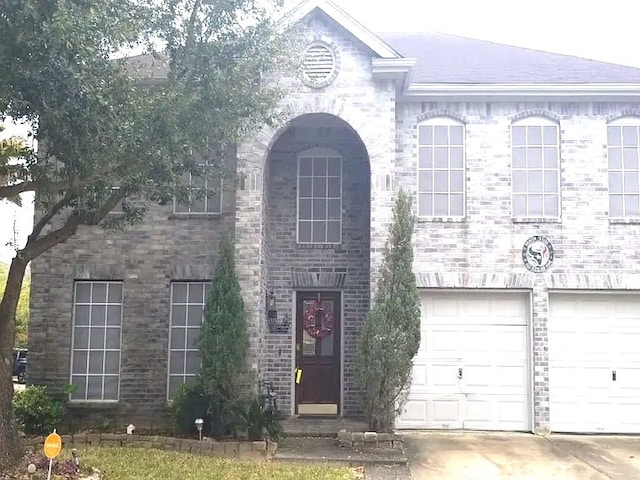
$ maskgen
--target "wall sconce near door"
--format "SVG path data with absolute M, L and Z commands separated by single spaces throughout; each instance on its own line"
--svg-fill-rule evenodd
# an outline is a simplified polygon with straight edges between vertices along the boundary
M 271 333 L 288 333 L 291 321 L 287 315 L 282 315 L 278 317 L 275 294 L 274 294 L 273 290 L 267 293 L 266 301 L 266 305 L 268 326 Z

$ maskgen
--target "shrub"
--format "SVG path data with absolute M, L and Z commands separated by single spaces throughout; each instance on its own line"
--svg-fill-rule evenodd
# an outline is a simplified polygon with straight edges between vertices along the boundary
M 48 393 L 45 386 L 28 386 L 23 391 L 15 393 L 13 401 L 13 407 L 17 423 L 21 430 L 27 434 L 37 434 L 44 435 L 52 432 L 54 428 L 59 428 L 65 412 L 67 390 L 63 390 L 63 393 L 59 395 L 52 395 Z
M 249 440 L 263 440 L 267 434 L 272 440 L 277 441 L 282 437 L 284 432 L 281 423 L 283 416 L 280 411 L 267 407 L 267 397 L 264 395 L 259 395 L 246 404 L 240 403 L 234 407 L 237 417 L 237 426 L 242 429 L 246 429 Z
M 356 373 L 358 381 L 364 392 L 365 407 L 371 429 L 377 431 L 390 431 L 393 427 L 395 416 L 402 408 L 411 379 L 412 363 L 420 344 L 420 312 L 417 285 L 412 269 L 413 257 L 412 238 L 415 222 L 410 195 L 400 190 L 393 211 L 393 218 L 386 245 L 373 305 L 361 334 L 356 359 Z
M 209 426 L 208 415 L 209 403 L 204 394 L 204 390 L 201 384 L 197 381 L 193 381 L 185 384 L 180 387 L 172 401 L 169 410 L 170 417 L 176 427 L 184 434 L 192 434 L 197 432 L 195 425 L 195 418 L 201 418 L 206 421 L 203 426 L 203 434 L 209 434 Z

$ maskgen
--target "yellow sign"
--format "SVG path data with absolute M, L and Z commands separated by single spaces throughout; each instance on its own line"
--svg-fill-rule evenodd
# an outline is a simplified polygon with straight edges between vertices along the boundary
M 54 432 L 46 437 L 44 444 L 44 453 L 47 458 L 52 459 L 56 457 L 60 454 L 62 447 L 62 441 L 60 435 Z
M 295 382 L 296 384 L 300 384 L 302 376 L 302 372 L 303 372 L 301 368 L 296 368 L 295 371 Z

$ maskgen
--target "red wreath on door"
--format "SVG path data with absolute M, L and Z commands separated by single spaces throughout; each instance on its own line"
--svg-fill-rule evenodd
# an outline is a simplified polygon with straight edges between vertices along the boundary
M 324 338 L 333 332 L 335 319 L 332 311 L 321 306 L 318 301 L 314 300 L 308 304 L 303 313 L 303 329 L 313 338 Z M 318 317 L 320 317 L 320 323 L 317 322 Z

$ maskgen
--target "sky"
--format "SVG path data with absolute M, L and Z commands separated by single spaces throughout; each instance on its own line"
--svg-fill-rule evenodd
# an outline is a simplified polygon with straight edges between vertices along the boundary
M 636 0 L 539 0 L 527 2 L 512 0 L 332 0 L 366 27 L 375 32 L 425 31 L 446 33 L 541 50 L 632 66 L 640 68 L 640 49 L 638 49 L 637 26 L 640 3 Z M 18 209 L 0 200 L 0 261 L 9 262 L 13 255 L 12 249 L 4 245 L 13 238 L 13 225 L 15 220 L 20 244 L 24 244 L 32 226 L 33 210 L 31 199 L 24 199 L 25 207 Z M 19 133 L 24 129 L 14 128 L 0 134 Z M 288 0 L 287 4 L 298 3 L 293 0 Z

